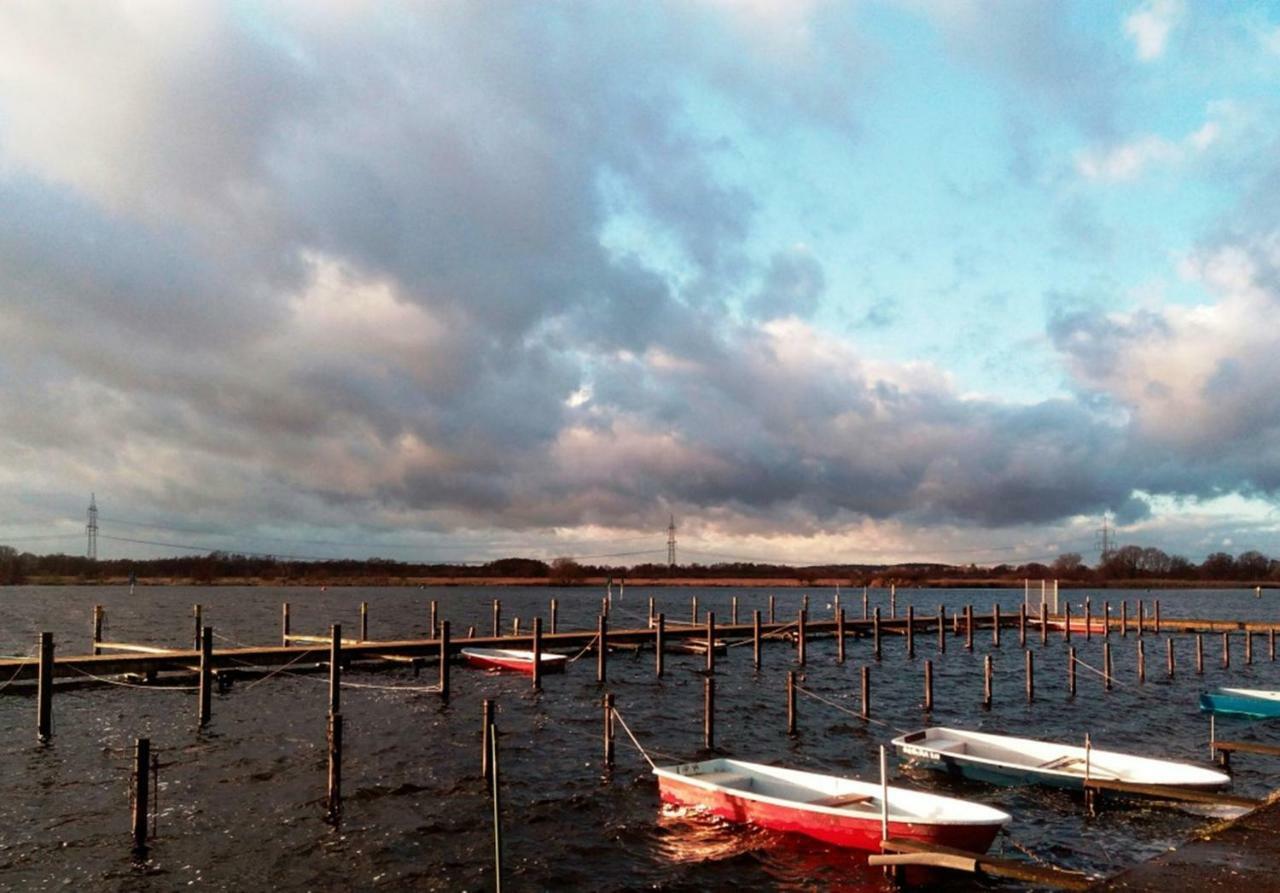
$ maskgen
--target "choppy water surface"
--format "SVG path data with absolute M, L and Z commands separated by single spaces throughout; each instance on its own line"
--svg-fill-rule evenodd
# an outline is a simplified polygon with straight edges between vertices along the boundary
M 345 679 L 403 690 L 345 688 L 344 819 L 337 830 L 324 822 L 326 681 L 323 676 L 279 674 L 257 685 L 246 678 L 215 697 L 212 726 L 197 734 L 195 692 L 115 687 L 73 688 L 56 693 L 54 743 L 37 747 L 33 696 L 0 693 L 0 889 L 171 890 L 189 885 L 218 890 L 490 889 L 493 845 L 491 805 L 478 775 L 481 700 L 494 697 L 499 705 L 507 889 L 672 889 L 879 890 L 884 884 L 861 858 L 819 844 L 663 810 L 645 761 L 619 735 L 617 768 L 607 776 L 600 766 L 600 696 L 590 655 L 532 694 L 526 677 L 497 676 L 457 667 L 449 705 L 413 687 L 432 683 L 433 670 L 416 679 L 408 668 L 350 672 Z M 811 641 L 803 686 L 856 710 L 859 666 L 872 664 L 874 725 L 801 697 L 799 736 L 785 735 L 785 672 L 794 667 L 794 648 L 776 641 L 766 647 L 763 670 L 752 672 L 750 647 L 733 648 L 717 665 L 717 744 L 726 755 L 875 778 L 878 746 L 902 729 L 921 726 L 922 660 L 935 660 L 935 723 L 1077 741 L 1088 731 L 1099 747 L 1206 761 L 1208 724 L 1197 710 L 1197 692 L 1218 684 L 1277 688 L 1280 672 L 1258 636 L 1252 666 L 1245 666 L 1242 640 L 1235 638 L 1230 671 L 1222 668 L 1219 636 L 1205 636 L 1205 675 L 1194 675 L 1194 638 L 1176 636 L 1177 676 L 1166 679 L 1164 638 L 1146 637 L 1148 682 L 1137 685 L 1135 636 L 1112 638 L 1118 687 L 1105 693 L 1098 677 L 1082 667 L 1074 701 L 1066 693 L 1066 648 L 1060 634 L 1027 643 L 1036 653 L 1036 701 L 1027 705 L 1017 632 L 1005 630 L 1000 648 L 981 630 L 971 654 L 957 637 L 938 655 L 936 634 L 917 635 L 917 657 L 908 660 L 901 637 L 886 637 L 882 662 L 872 660 L 870 640 L 849 639 L 847 663 L 836 665 L 834 640 Z M 276 643 L 281 601 L 293 604 L 293 631 L 323 633 L 335 621 L 356 630 L 361 600 L 369 602 L 371 638 L 423 636 L 432 598 L 456 631 L 490 628 L 490 599 L 501 598 L 504 623 L 546 612 L 550 597 L 559 598 L 561 629 L 594 626 L 602 594 L 595 590 L 461 588 L 407 589 L 140 588 L 132 597 L 124 587 L 29 588 L 0 588 L 0 654 L 27 654 L 43 629 L 54 632 L 60 655 L 88 652 L 92 604 L 107 606 L 107 639 L 174 646 L 191 642 L 191 605 L 199 601 L 220 645 Z M 942 782 L 933 776 L 907 774 L 898 781 L 987 802 L 1015 814 L 1009 835 L 994 846 L 1012 856 L 1022 847 L 1061 865 L 1104 873 L 1177 844 L 1209 821 L 1166 808 L 1110 809 L 1091 820 L 1070 794 Z M 654 678 L 652 653 L 611 655 L 608 687 L 642 744 L 667 758 L 695 758 L 701 743 L 702 659 L 668 654 L 666 678 Z M 134 738 L 149 735 L 161 758 L 158 831 L 148 866 L 133 866 L 129 854 L 128 775 Z M 723 621 L 736 594 L 744 621 L 770 594 L 760 589 L 632 589 L 614 599 L 613 626 L 642 625 L 650 594 L 670 618 L 688 618 L 691 595 Z M 1273 593 L 1160 592 L 1164 617 L 1277 618 Z M 936 607 L 1017 610 L 1022 591 L 900 591 L 897 606 L 932 614 Z M 1237 757 L 1236 791 L 1259 796 L 1274 787 L 1265 758 Z M 1265 724 L 1221 721 L 1219 736 L 1280 740 Z M 995 708 L 981 711 L 982 655 L 996 655 Z M 1072 639 L 1083 662 L 1101 667 L 1101 639 Z M 832 591 L 810 589 L 810 616 L 829 617 Z M 779 591 L 778 617 L 794 617 L 802 592 Z M 1138 599 L 1139 593 L 1093 592 L 1097 613 L 1103 600 Z M 861 615 L 861 591 L 843 594 L 848 617 Z M 994 888 L 969 878 L 952 878 L 947 889 Z M 888 609 L 886 592 L 872 592 L 872 604 Z

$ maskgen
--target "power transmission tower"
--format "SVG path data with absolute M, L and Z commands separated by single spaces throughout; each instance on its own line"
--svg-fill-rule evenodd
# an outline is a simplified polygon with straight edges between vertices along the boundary
M 1105 563 L 1108 559 L 1112 550 L 1112 531 L 1109 525 L 1109 514 L 1104 513 L 1102 524 L 1098 537 L 1098 542 L 1100 554 L 1099 564 Z
M 673 569 L 676 565 L 676 529 L 673 514 L 670 519 L 668 530 L 667 550 L 668 556 L 668 567 Z
M 98 540 L 98 510 L 96 504 L 96 495 L 91 493 L 91 500 L 88 509 L 88 517 L 86 530 L 87 534 L 87 557 L 91 560 L 97 560 L 98 554 L 97 544 Z

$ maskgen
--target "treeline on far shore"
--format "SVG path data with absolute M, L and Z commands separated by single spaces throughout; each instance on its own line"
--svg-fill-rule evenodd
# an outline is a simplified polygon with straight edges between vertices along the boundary
M 1064 584 L 1105 586 L 1227 584 L 1280 585 L 1280 562 L 1252 549 L 1237 555 L 1215 552 L 1198 564 L 1155 548 L 1126 545 L 1107 553 L 1096 566 L 1086 565 L 1078 553 L 1065 553 L 1048 564 L 1037 562 L 989 566 L 934 563 L 787 565 L 757 563 L 594 565 L 563 557 L 548 562 L 529 558 L 504 558 L 480 564 L 420 563 L 383 559 L 303 561 L 228 552 L 145 560 L 118 559 L 98 560 L 63 554 L 37 555 L 0 544 L 0 585 L 55 583 L 93 583 L 126 581 L 207 584 L 226 582 L 278 585 L 389 585 L 443 581 L 454 583 L 501 581 L 555 585 L 582 585 L 607 580 L 644 580 L 655 584 L 729 581 L 748 586 L 754 581 L 793 581 L 798 584 L 835 583 L 852 586 L 1011 585 L 1026 580 L 1058 580 Z

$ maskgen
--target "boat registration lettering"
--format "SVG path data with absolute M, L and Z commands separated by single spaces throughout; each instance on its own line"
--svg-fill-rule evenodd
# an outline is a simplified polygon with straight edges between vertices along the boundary
M 903 752 L 909 756 L 922 757 L 930 759 L 940 759 L 940 755 L 937 751 L 916 745 L 903 744 Z

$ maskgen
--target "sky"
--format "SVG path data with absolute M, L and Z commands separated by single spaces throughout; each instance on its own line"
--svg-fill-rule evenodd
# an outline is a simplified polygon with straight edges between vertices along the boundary
M 0 542 L 32 551 L 82 552 L 89 494 L 100 508 L 100 557 L 148 557 L 220 549 L 319 558 L 375 556 L 413 561 L 562 556 L 626 563 L 665 559 L 667 523 L 676 518 L 681 561 L 1020 563 L 1077 551 L 1093 564 L 1104 516 L 1117 539 L 1201 559 L 1211 551 L 1280 550 L 1280 7 L 1269 3 L 704 0 L 664 3 L 61 2 L 18 0 L 0 5 Z

